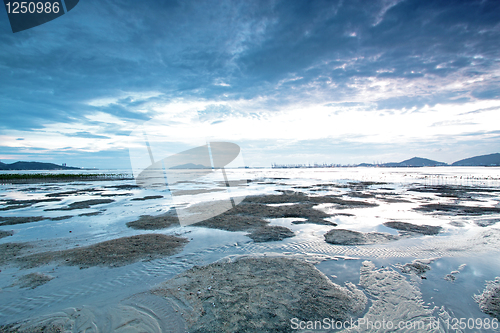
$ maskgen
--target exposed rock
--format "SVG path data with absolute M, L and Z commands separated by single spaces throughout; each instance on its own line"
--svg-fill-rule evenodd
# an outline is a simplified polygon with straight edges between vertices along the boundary
M 429 212 L 443 212 L 452 213 L 458 215 L 481 215 L 495 213 L 500 213 L 500 207 L 490 207 L 472 206 L 468 206 L 456 204 L 425 204 L 413 209 L 418 211 Z
M 474 295 L 474 300 L 478 303 L 480 307 L 483 312 L 500 320 L 500 277 L 496 277 L 494 281 L 486 281 L 486 287 L 481 295 Z
M 144 201 L 146 200 L 159 199 L 164 197 L 161 195 L 155 195 L 153 196 L 147 196 L 139 198 L 134 198 L 130 200 L 137 201 Z
M 36 272 L 34 273 L 30 273 L 19 278 L 16 284 L 17 285 L 22 288 L 29 288 L 34 289 L 54 279 L 52 276 Z
M 408 282 L 405 278 L 395 271 L 388 268 L 383 268 L 377 269 L 371 261 L 364 261 L 360 271 L 360 284 L 372 298 L 372 305 L 362 319 L 358 321 L 356 326 L 345 331 L 346 332 L 434 332 L 440 332 L 437 318 L 433 317 L 433 311 L 425 306 L 422 299 L 422 295 L 418 287 Z M 378 321 L 383 321 L 392 323 L 394 329 L 389 330 L 386 328 L 374 329 L 373 324 Z M 401 321 L 406 325 L 410 325 L 410 329 L 406 329 L 398 330 L 396 329 Z M 418 330 L 415 325 L 421 325 Z M 372 327 L 368 326 L 371 321 Z
M 178 226 L 180 225 L 178 217 L 175 214 L 175 210 L 171 210 L 164 214 L 159 215 L 155 216 L 147 215 L 141 215 L 138 220 L 133 221 L 126 223 L 127 227 L 135 229 L 144 230 L 155 230 L 168 228 L 174 226 Z
M 400 272 L 408 274 L 413 273 L 420 277 L 424 276 L 424 274 L 432 268 L 429 265 L 436 259 L 416 259 L 410 263 L 400 266 L 402 265 L 396 266 L 402 271 Z
M 10 262 L 14 260 L 19 256 L 26 254 L 29 249 L 34 247 L 28 243 L 5 243 L 0 245 L 0 266 Z
M 251 238 L 255 242 L 259 242 L 278 241 L 282 240 L 286 238 L 293 237 L 295 234 L 289 229 L 285 227 L 281 226 L 264 226 L 254 230 L 249 234 L 246 235 Z
M 326 242 L 337 245 L 364 245 L 371 244 L 384 243 L 395 240 L 399 240 L 399 237 L 391 234 L 374 232 L 366 233 L 343 229 L 333 229 L 324 235 Z
M 367 302 L 366 296 L 352 284 L 347 283 L 345 288 L 333 283 L 311 264 L 300 260 L 281 257 L 243 257 L 231 262 L 218 262 L 202 267 L 195 267 L 164 283 L 151 292 L 166 298 L 182 313 L 190 332 L 292 332 L 290 321 L 293 317 L 302 320 L 321 320 L 325 318 L 345 321 L 357 316 L 364 310 Z
M 153 259 L 165 256 L 169 256 L 176 253 L 188 242 L 186 238 L 182 238 L 158 234 L 144 234 L 140 235 L 120 238 L 107 241 L 88 246 L 59 251 L 52 251 L 39 253 L 18 257 L 16 261 L 24 268 L 29 268 L 44 265 L 51 262 L 55 262 L 66 265 L 73 265 L 83 267 L 97 266 L 101 265 L 108 266 L 120 266 L 132 263 L 141 260 Z
M 45 217 L 39 216 L 27 216 L 25 217 L 0 217 L 0 225 L 13 225 L 27 223 L 36 222 L 45 219 Z
M 198 223 L 194 224 L 194 226 L 199 226 L 230 231 L 247 231 L 256 228 L 265 226 L 270 223 L 259 217 L 240 215 L 232 215 L 226 212 L 220 215 L 210 218 Z
M 61 208 L 45 209 L 45 211 L 69 210 L 80 209 L 84 209 L 91 208 L 91 206 L 110 203 L 115 201 L 112 199 L 91 199 L 89 200 L 74 202 L 70 204 L 66 207 Z
M 443 228 L 439 226 L 421 225 L 416 225 L 411 223 L 405 222 L 394 221 L 391 221 L 383 223 L 384 226 L 405 232 L 417 233 L 425 235 L 435 235 L 439 233 Z
M 0 239 L 5 237 L 12 236 L 14 234 L 13 231 L 8 231 L 0 230 Z

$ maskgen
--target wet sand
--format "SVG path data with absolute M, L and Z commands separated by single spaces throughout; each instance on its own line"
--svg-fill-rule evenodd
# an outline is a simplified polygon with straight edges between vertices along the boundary
M 91 200 L 87 200 L 74 202 L 70 204 L 66 207 L 47 209 L 44 210 L 47 211 L 56 211 L 61 210 L 59 211 L 69 210 L 84 209 L 91 208 L 91 205 L 92 206 L 111 203 L 115 201 L 116 200 L 110 199 L 89 199 Z
M 164 197 L 161 195 L 156 195 L 152 196 L 148 196 L 137 198 L 130 199 L 133 201 L 142 201 L 149 200 L 160 199 Z
M 13 231 L 8 231 L 0 230 L 0 239 L 5 237 L 12 236 L 14 234 Z
M 246 235 L 251 238 L 255 242 L 259 242 L 280 241 L 284 239 L 295 236 L 295 234 L 289 229 L 285 227 L 281 226 L 264 226 L 254 230 L 249 234 Z
M 147 215 L 141 215 L 137 220 L 126 223 L 126 226 L 133 229 L 144 230 L 156 230 L 163 229 L 175 226 L 180 226 L 179 220 L 175 213 L 175 210 L 172 210 L 164 214 L 155 216 Z
M 26 255 L 29 254 L 29 249 L 33 249 L 33 245 L 26 243 L 4 243 L 0 245 L 0 266 L 10 263 L 16 260 L 18 256 Z
M 247 197 L 237 206 L 219 215 L 194 224 L 192 225 L 197 226 L 230 231 L 247 231 L 251 229 L 262 227 L 270 223 L 264 218 L 304 218 L 304 221 L 300 220 L 295 221 L 292 223 L 299 224 L 311 223 L 335 226 L 336 223 L 326 220 L 330 215 L 313 208 L 315 204 L 309 202 L 305 203 L 300 202 L 309 198 L 303 195 L 292 196 L 286 195 L 263 195 L 261 196 L 251 196 Z M 149 230 L 162 229 L 179 225 L 175 210 L 171 210 L 165 214 L 154 216 L 141 216 L 138 220 L 127 223 L 127 226 L 136 229 Z M 293 205 L 273 206 L 269 206 L 269 203 L 290 203 L 291 200 Z
M 388 183 L 376 182 L 350 182 L 346 184 L 327 183 L 292 187 L 303 191 L 281 190 L 286 184 L 271 180 L 264 183 L 279 186 L 278 194 L 251 195 L 234 208 L 218 216 L 193 225 L 200 227 L 230 231 L 245 231 L 253 241 L 246 243 L 245 251 L 267 248 L 293 252 L 352 253 L 348 248 L 360 249 L 355 255 L 377 256 L 378 250 L 388 246 L 393 256 L 412 255 L 411 249 L 403 249 L 404 244 L 425 244 L 414 250 L 457 255 L 466 251 L 486 250 L 500 244 L 497 223 L 500 210 L 496 204 L 500 190 L 465 186 L 413 186 L 404 190 L 392 188 L 371 188 Z M 206 326 L 209 332 L 239 330 L 240 324 L 231 319 L 235 316 L 250 323 L 241 330 L 256 331 L 288 331 L 290 326 L 289 316 L 296 315 L 299 306 L 266 288 L 286 290 L 298 289 L 290 292 L 298 300 L 306 294 L 300 290 L 309 290 L 311 271 L 301 272 L 296 263 L 268 261 L 235 264 L 231 259 L 203 267 L 196 267 L 163 284 L 155 293 L 174 306 L 185 319 L 192 331 L 204 332 Z M 113 267 L 168 256 L 179 252 L 188 241 L 184 238 L 152 234 L 120 238 L 85 247 L 40 253 L 33 242 L 0 244 L 0 264 L 27 268 L 50 264 L 77 266 L 82 268 L 94 266 Z M 338 286 L 362 298 L 368 296 L 370 309 L 364 317 L 375 321 L 382 313 L 394 318 L 406 315 L 398 309 L 398 304 L 420 318 L 430 314 L 421 303 L 418 286 L 405 279 L 416 276 L 421 283 L 429 276 L 431 259 L 416 259 L 404 265 L 394 266 L 395 270 L 379 269 L 369 263 L 362 267 L 360 289 Z M 103 217 L 96 217 L 96 221 L 103 222 L 120 202 L 149 210 L 147 215 L 132 215 L 126 226 L 133 229 L 154 230 L 180 226 L 175 210 L 159 215 L 154 215 L 158 202 L 149 199 L 162 199 L 150 192 L 118 193 L 105 193 L 99 188 L 47 193 L 46 198 L 22 200 L 18 199 L 3 200 L 0 207 L 8 215 L 15 209 L 32 206 L 39 203 L 61 210 L 101 208 L 97 205 L 115 202 L 109 199 L 95 199 L 75 202 L 61 208 L 57 207 L 58 201 L 77 196 L 117 196 L 116 201 Z M 16 227 L 16 235 L 44 220 L 58 221 L 75 217 L 75 222 L 81 223 L 74 214 L 46 218 L 43 212 L 35 212 L 30 216 L 0 216 L 0 225 L 29 225 Z M 486 314 L 498 317 L 499 282 L 491 282 L 476 300 Z M 314 240 L 307 243 L 301 237 L 306 229 L 289 224 L 312 223 Z M 314 306 L 325 307 L 330 303 L 321 299 L 325 294 L 318 293 L 320 300 L 309 299 L 310 305 L 300 303 L 312 315 Z M 448 270 L 439 276 L 440 281 L 450 274 L 448 285 L 457 284 L 462 277 L 453 270 Z M 389 212 L 407 211 L 409 216 L 377 216 L 387 207 L 399 207 Z M 458 244 L 453 237 L 460 224 L 461 230 L 477 228 L 460 239 L 464 242 Z M 105 187 L 111 191 L 139 189 L 135 185 L 125 184 Z M 385 230 L 382 226 L 397 230 L 399 235 L 376 232 L 361 232 L 353 230 Z M 268 219 L 290 218 L 285 227 L 272 225 Z M 367 217 L 374 229 L 357 229 L 357 224 Z M 63 331 L 63 327 L 47 322 L 43 331 Z M 127 311 L 112 314 L 112 318 L 129 319 Z M 103 211 L 84 211 L 79 216 L 103 215 Z M 410 237 L 417 243 L 383 244 L 399 240 L 404 241 Z M 352 311 L 346 316 L 359 316 L 364 314 L 352 310 L 352 304 L 346 301 Z M 282 267 L 287 265 L 298 271 L 297 276 Z M 45 277 L 30 276 L 26 280 L 43 281 Z M 256 298 L 268 294 L 282 303 L 275 305 L 270 297 Z M 215 251 L 231 251 L 232 247 L 225 245 Z M 204 194 L 196 190 L 183 190 L 188 194 Z M 205 286 L 202 282 L 213 278 L 218 280 Z M 323 225 L 336 226 L 340 226 L 329 231 Z M 276 282 L 281 276 L 288 272 L 285 280 Z M 290 237 L 295 237 L 284 242 L 272 243 Z M 126 220 L 117 222 L 123 229 Z M 86 223 L 92 224 L 92 219 L 81 219 Z M 243 248 L 239 239 L 235 248 Z M 246 287 L 239 280 L 253 284 Z M 435 222 L 442 224 L 438 226 L 425 224 Z M 259 270 L 268 270 L 271 274 L 266 275 Z M 42 191 L 37 186 L 29 191 Z M 137 196 L 124 199 L 119 196 Z M 310 264 L 300 261 L 302 266 Z M 341 277 L 343 272 L 334 273 Z M 168 241 L 162 237 L 171 237 Z
M 409 233 L 415 233 L 425 235 L 437 235 L 442 229 L 442 227 L 438 226 L 420 225 L 416 225 L 411 223 L 395 221 L 384 222 L 384 226 L 398 230 L 402 232 Z
M 321 320 L 326 317 L 336 320 L 349 320 L 360 315 L 365 308 L 367 301 L 366 296 L 352 284 L 348 284 L 344 287 L 331 282 L 327 277 L 308 262 L 284 257 L 242 257 L 229 262 L 217 262 L 206 266 L 193 268 L 164 283 L 152 290 L 153 294 L 167 298 L 182 315 L 186 322 L 190 332 L 291 332 L 290 319 L 295 318 L 302 320 Z
M 343 229 L 333 229 L 324 235 L 324 237 L 326 242 L 331 244 L 340 245 L 360 245 L 381 244 L 400 239 L 400 237 L 386 233 L 372 232 L 366 233 L 355 231 Z
M 475 295 L 474 298 L 479 305 L 482 311 L 487 314 L 492 316 L 500 321 L 500 277 L 498 277 L 493 281 L 486 281 L 486 287 L 483 291 L 483 293 L 479 295 Z
M 53 262 L 62 265 L 79 266 L 83 268 L 94 266 L 105 266 L 112 267 L 126 265 L 141 260 L 149 260 L 172 255 L 179 252 L 188 241 L 186 238 L 156 234 L 144 234 L 135 236 L 119 238 L 95 244 L 90 246 L 82 247 L 59 251 L 53 251 L 22 255 L 22 250 L 29 248 L 30 244 L 2 244 L 0 250 L 5 250 L 5 254 L 4 263 L 8 262 L 23 268 L 31 268 L 48 264 Z
M 41 273 L 36 272 L 34 273 L 30 273 L 19 278 L 17 282 L 13 285 L 17 285 L 21 288 L 27 288 L 34 289 L 54 279 L 54 277 L 52 276 Z

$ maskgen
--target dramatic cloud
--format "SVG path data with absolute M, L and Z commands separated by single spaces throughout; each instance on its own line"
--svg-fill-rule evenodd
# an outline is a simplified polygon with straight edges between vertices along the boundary
M 239 144 L 249 165 L 316 162 L 349 163 L 398 160 L 416 155 L 448 162 L 474 155 L 500 151 L 499 133 L 495 130 L 500 104 L 500 2 L 492 1 L 217 1 L 105 1 L 85 0 L 69 13 L 46 24 L 15 34 L 11 31 L 6 15 L 0 15 L 0 160 L 49 160 L 75 165 L 104 167 L 129 167 L 126 138 L 137 126 L 155 118 L 167 128 L 182 120 L 186 112 L 198 115 L 196 120 L 205 126 L 202 132 L 193 124 L 188 136 L 224 137 Z M 179 143 L 189 144 L 180 136 Z

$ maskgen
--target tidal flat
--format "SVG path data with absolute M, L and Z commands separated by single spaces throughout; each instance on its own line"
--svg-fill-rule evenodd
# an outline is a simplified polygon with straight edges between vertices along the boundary
M 215 172 L 193 182 L 170 184 L 167 190 L 142 189 L 129 179 L 77 179 L 13 183 L 0 186 L 0 331 L 11 332 L 53 331 L 88 332 L 122 330 L 156 332 L 232 332 L 236 331 L 269 332 L 293 332 L 291 319 L 308 321 L 326 317 L 337 320 L 386 320 L 445 324 L 453 318 L 498 319 L 500 267 L 500 168 L 433 168 L 385 169 L 356 168 L 350 169 L 291 169 L 225 170 L 233 186 L 227 191 L 222 176 Z M 188 225 L 181 221 L 206 203 L 219 204 L 228 209 Z M 464 332 L 495 332 L 474 326 Z M 369 332 L 362 327 L 349 327 L 347 332 Z M 234 206 L 225 204 L 232 197 Z

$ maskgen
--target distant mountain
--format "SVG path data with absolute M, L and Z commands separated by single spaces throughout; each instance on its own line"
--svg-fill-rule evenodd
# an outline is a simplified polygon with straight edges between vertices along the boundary
M 415 167 L 434 166 L 446 166 L 447 164 L 445 163 L 432 160 L 424 158 L 417 157 L 413 157 L 413 158 L 400 162 L 397 166 L 404 167 L 408 166 L 411 167 Z
M 18 161 L 18 162 L 7 164 L 0 162 L 0 170 L 77 170 L 81 168 L 69 167 L 50 163 L 32 162 Z
M 413 158 L 400 162 L 393 162 L 381 164 L 376 164 L 362 163 L 356 166 L 363 167 L 371 167 L 375 166 L 388 167 L 414 167 L 437 166 L 446 166 L 449 164 L 428 159 L 417 157 L 413 157 Z
M 495 153 L 493 154 L 477 156 L 457 161 L 453 163 L 452 162 L 452 166 L 500 166 L 500 153 Z

